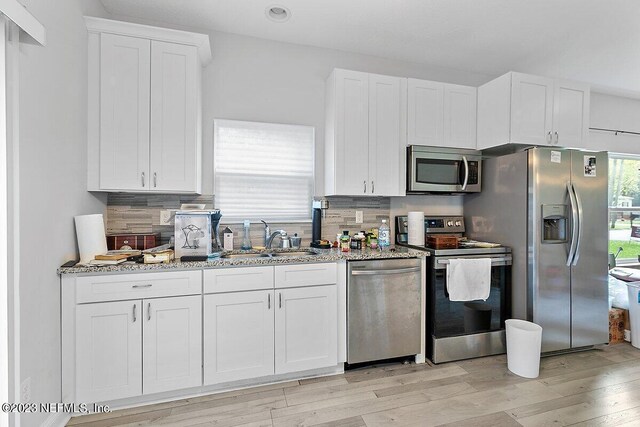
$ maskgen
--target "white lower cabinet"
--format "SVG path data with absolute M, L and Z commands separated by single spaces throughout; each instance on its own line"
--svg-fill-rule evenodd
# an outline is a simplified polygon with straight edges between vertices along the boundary
M 144 312 L 143 322 L 143 393 L 147 394 L 199 386 L 201 385 L 202 366 L 202 311 L 201 306 L 202 300 L 200 295 L 144 300 L 143 308 Z
M 275 290 L 278 306 L 275 312 L 275 373 L 280 374 L 332 366 L 337 364 L 337 285 L 331 285 Z
M 202 348 L 201 343 L 201 295 L 191 296 L 85 304 L 76 306 L 76 389 L 78 402 L 99 402 L 197 386 L 201 385 Z
M 214 294 L 204 296 L 204 385 L 272 375 L 274 371 L 274 351 L 273 290 L 268 290 Z
M 142 395 L 142 335 L 141 300 L 99 303 L 80 305 L 76 308 L 76 402 L 96 402 Z

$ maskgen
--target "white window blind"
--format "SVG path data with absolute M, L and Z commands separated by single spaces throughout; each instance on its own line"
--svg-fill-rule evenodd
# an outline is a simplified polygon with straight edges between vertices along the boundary
M 225 222 L 249 219 L 255 221 L 262 219 L 275 222 L 308 221 L 311 217 L 311 205 L 314 187 L 314 128 L 307 126 L 225 120 L 214 120 L 214 187 L 216 208 L 221 210 Z

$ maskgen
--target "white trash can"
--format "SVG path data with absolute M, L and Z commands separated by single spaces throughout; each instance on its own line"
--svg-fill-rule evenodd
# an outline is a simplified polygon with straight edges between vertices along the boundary
M 534 323 L 522 320 L 514 319 L 510 319 L 505 321 L 506 327 L 506 340 L 508 369 L 513 373 L 520 376 L 528 378 L 537 378 L 539 373 L 541 346 L 542 327 Z
M 626 283 L 628 291 L 628 297 L 631 334 L 631 345 L 637 348 L 640 348 L 640 282 L 630 282 Z

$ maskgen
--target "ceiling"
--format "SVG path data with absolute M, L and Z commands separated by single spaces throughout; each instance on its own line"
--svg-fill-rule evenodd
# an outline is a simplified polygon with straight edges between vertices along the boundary
M 640 92 L 640 0 L 334 0 L 101 0 L 109 13 L 171 25 L 233 33 L 279 41 L 341 50 L 480 73 L 495 76 L 511 70 L 585 81 L 598 86 Z M 291 18 L 285 23 L 273 23 L 266 18 L 265 9 L 273 5 L 283 5 L 291 10 Z

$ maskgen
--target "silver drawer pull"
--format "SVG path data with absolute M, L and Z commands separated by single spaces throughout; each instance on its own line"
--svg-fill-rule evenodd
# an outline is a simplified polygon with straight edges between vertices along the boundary
M 506 257 L 504 258 L 491 258 L 491 263 L 494 264 L 502 263 L 507 262 L 509 262 L 513 259 L 510 257 Z M 450 262 L 447 258 L 443 260 L 437 260 L 438 265 L 439 264 L 444 265 L 450 264 Z
M 135 323 L 137 319 L 137 314 L 136 316 L 137 308 L 137 304 L 134 304 L 133 309 L 133 322 Z
M 152 284 L 145 284 L 141 285 L 133 285 L 132 288 L 147 288 L 152 287 Z
M 418 266 L 418 267 L 403 268 L 393 269 L 360 269 L 362 270 L 353 269 L 351 273 L 353 275 L 379 275 L 402 274 L 415 272 L 419 272 L 422 268 Z

